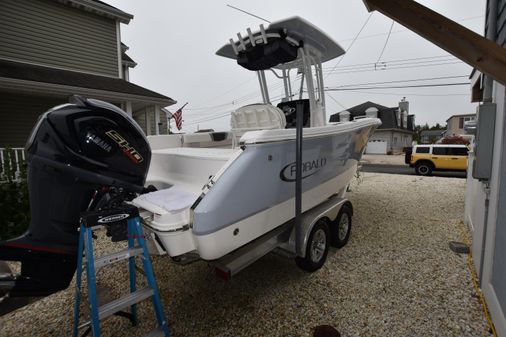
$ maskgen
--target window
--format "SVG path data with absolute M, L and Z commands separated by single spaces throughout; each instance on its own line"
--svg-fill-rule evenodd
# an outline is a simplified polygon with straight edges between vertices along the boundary
M 452 147 L 448 148 L 448 155 L 459 156 L 467 156 L 468 154 L 468 149 L 463 147 Z
M 432 153 L 434 155 L 447 155 L 447 152 L 448 148 L 444 147 L 434 147 Z
M 427 146 L 418 146 L 416 149 L 416 153 L 429 153 L 430 148 Z
M 462 129 L 464 128 L 464 124 L 465 122 L 474 120 L 477 118 L 474 116 L 470 116 L 472 117 L 460 117 L 459 120 L 459 128 Z

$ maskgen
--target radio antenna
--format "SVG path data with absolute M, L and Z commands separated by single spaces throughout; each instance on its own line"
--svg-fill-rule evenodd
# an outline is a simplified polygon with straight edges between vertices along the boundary
M 264 21 L 268 23 L 271 23 L 271 21 L 267 20 L 266 19 L 259 16 L 255 15 L 251 13 L 236 7 L 229 4 L 226 4 L 226 6 L 234 9 L 244 13 L 246 14 L 254 17 Z

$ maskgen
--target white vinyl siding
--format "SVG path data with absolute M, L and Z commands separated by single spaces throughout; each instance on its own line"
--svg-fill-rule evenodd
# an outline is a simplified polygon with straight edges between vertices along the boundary
M 47 0 L 32 0 L 28 1 L 6 0 L 0 0 L 0 58 L 22 61 L 74 70 L 119 77 L 116 21 L 77 9 L 55 1 Z

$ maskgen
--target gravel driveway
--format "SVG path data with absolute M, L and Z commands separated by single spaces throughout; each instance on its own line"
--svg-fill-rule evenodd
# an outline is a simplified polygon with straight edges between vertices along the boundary
M 353 191 L 348 194 L 354 206 L 355 214 L 350 243 L 339 251 L 332 249 L 324 266 L 320 271 L 310 274 L 300 271 L 293 262 L 273 254 L 266 256 L 240 273 L 229 283 L 215 278 L 206 263 L 200 262 L 184 267 L 173 265 L 167 257 L 154 257 L 154 266 L 172 336 L 310 336 L 312 328 L 321 324 L 334 325 L 344 336 L 490 336 L 483 312 L 473 289 L 465 257 L 454 254 L 448 248 L 448 240 L 462 241 L 465 180 L 461 179 L 391 175 L 366 173 L 361 184 L 354 183 Z M 69 336 L 72 328 L 72 310 L 74 288 L 65 290 L 0 318 L 0 336 Z M 146 301 L 139 305 L 140 326 L 132 328 L 125 319 L 114 317 L 102 323 L 102 336 L 144 336 L 155 324 L 150 302 Z M 99 274 L 103 283 L 117 291 L 127 288 L 126 266 L 121 265 L 105 269 Z M 112 245 L 99 236 L 101 249 L 110 249 Z

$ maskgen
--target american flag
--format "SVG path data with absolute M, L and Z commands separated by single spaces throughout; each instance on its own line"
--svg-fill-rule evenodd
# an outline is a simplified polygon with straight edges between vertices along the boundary
M 176 125 L 177 129 L 181 131 L 183 119 L 182 118 L 182 109 L 189 103 L 185 103 L 181 108 L 179 108 L 176 112 L 172 113 L 172 118 L 174 118 Z

